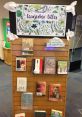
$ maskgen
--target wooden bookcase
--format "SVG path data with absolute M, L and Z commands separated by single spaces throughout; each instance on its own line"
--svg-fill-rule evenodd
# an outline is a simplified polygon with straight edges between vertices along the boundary
M 48 51 L 44 50 L 45 46 L 49 39 L 50 38 L 32 38 L 34 42 L 34 55 L 32 56 L 26 56 L 27 62 L 27 70 L 22 72 L 16 71 L 16 57 L 21 56 L 22 56 L 21 52 L 22 46 L 22 38 L 21 38 L 12 42 L 12 76 L 13 98 L 13 117 L 15 116 L 15 114 L 24 112 L 26 113 L 26 117 L 33 117 L 34 115 L 34 110 L 45 110 L 47 113 L 47 117 L 50 117 L 51 111 L 51 109 L 56 109 L 62 111 L 63 111 L 63 117 L 65 117 L 66 105 L 66 101 L 67 85 L 67 81 L 68 75 L 60 75 L 56 74 L 54 75 L 38 74 L 33 74 L 32 71 L 32 59 L 35 58 L 43 58 L 47 56 L 52 56 L 56 58 L 56 60 L 64 60 L 69 61 L 69 44 L 67 40 L 65 39 L 63 39 L 64 43 L 65 43 L 65 47 L 61 48 L 57 48 L 56 50 L 52 51 Z M 17 77 L 27 77 L 27 92 L 33 92 L 33 109 L 31 110 L 21 110 L 21 93 L 16 91 L 17 83 Z M 62 101 L 49 101 L 49 84 L 51 83 L 60 83 L 62 86 Z M 47 85 L 46 96 L 41 96 L 43 97 L 36 96 L 35 92 L 36 90 L 36 82 L 38 81 L 45 81 Z M 27 37 L 26 39 L 28 39 Z

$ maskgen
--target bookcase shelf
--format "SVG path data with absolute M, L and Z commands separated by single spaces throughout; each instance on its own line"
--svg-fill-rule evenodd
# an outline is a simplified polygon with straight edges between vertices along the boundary
M 32 71 L 32 60 L 35 59 L 40 58 L 44 60 L 45 57 L 55 57 L 57 61 L 60 60 L 69 61 L 69 44 L 67 40 L 65 39 L 61 39 L 64 41 L 65 45 L 65 47 L 60 48 L 59 47 L 57 52 L 56 50 L 52 51 L 45 50 L 42 48 L 45 48 L 45 43 L 47 43 L 49 39 L 50 38 L 43 38 L 45 39 L 39 38 L 31 38 L 33 39 L 34 47 L 33 47 L 34 49 L 33 56 L 25 56 L 21 54 L 22 48 L 22 38 L 15 40 L 12 43 L 11 54 L 12 52 L 12 76 L 13 98 L 13 117 L 15 117 L 15 114 L 21 113 L 25 113 L 26 115 L 26 117 L 28 116 L 30 117 L 34 117 L 34 112 L 37 110 L 41 110 L 46 111 L 46 117 L 50 117 L 52 109 L 62 111 L 63 113 L 63 117 L 65 117 L 66 106 L 66 102 L 67 84 L 67 80 L 68 74 L 57 74 L 57 73 L 53 75 L 54 74 L 43 74 L 45 73 L 39 74 L 33 74 Z M 33 93 L 33 106 L 31 110 L 25 109 L 21 109 L 21 92 L 17 92 L 17 77 L 23 77 L 27 78 L 27 92 L 29 92 Z M 62 88 L 62 101 L 58 100 L 59 101 L 50 101 L 49 98 L 49 85 L 52 84 L 61 84 Z M 16 57 L 20 57 L 21 56 L 26 58 L 26 71 L 16 71 Z M 37 96 L 36 93 L 36 83 L 39 82 L 46 82 L 46 95 L 44 96 Z M 27 37 L 26 39 L 28 39 Z M 62 51 L 63 50 L 65 51 Z

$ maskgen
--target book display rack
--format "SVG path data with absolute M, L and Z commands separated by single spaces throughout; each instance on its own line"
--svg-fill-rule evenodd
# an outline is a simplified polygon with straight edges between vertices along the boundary
M 13 99 L 13 117 L 56 117 L 65 117 L 66 106 L 67 80 L 68 75 L 67 72 L 68 65 L 69 59 L 69 44 L 67 40 L 66 39 L 62 39 L 65 44 L 65 47 L 62 47 L 56 48 L 53 50 L 45 50 L 46 45 L 51 38 L 25 38 L 26 40 L 31 39 L 32 43 L 32 47 L 31 48 L 32 52 L 31 54 L 33 55 L 27 54 L 27 53 L 23 55 L 22 52 L 25 51 L 24 48 L 26 46 L 24 43 L 22 47 L 23 38 L 19 38 L 19 39 L 13 41 L 12 44 L 11 51 L 12 49 L 12 75 Z M 24 42 L 25 44 L 25 39 Z M 29 47 L 28 50 L 29 52 Z

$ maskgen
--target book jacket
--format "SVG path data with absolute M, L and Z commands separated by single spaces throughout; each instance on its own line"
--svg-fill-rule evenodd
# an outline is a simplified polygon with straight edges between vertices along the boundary
M 61 88 L 61 84 L 50 84 L 49 89 L 49 100 L 52 101 L 62 101 L 62 97 Z

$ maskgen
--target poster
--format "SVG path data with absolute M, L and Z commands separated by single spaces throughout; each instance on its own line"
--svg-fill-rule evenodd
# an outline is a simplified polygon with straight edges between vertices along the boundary
M 52 37 L 54 36 L 65 37 L 66 23 L 66 15 L 67 17 L 66 10 L 66 6 L 64 5 L 52 5 L 36 4 L 19 4 L 16 10 L 16 27 L 17 35 L 20 36 L 18 35 L 27 36 L 48 36 Z

